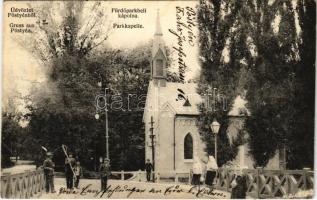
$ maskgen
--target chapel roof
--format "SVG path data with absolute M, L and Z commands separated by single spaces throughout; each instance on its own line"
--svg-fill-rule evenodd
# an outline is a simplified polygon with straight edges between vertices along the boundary
M 197 92 L 197 87 L 198 87 L 197 83 L 186 83 L 166 82 L 166 87 L 159 87 L 159 108 L 161 109 L 166 106 L 170 107 L 176 115 L 199 115 L 200 113 L 198 107 L 199 104 L 203 102 L 203 98 Z M 227 115 L 232 116 L 246 116 L 250 115 L 250 113 L 245 106 L 246 102 L 241 96 L 237 96 L 233 105 L 233 106 Z M 152 81 L 150 81 L 149 89 L 152 90 L 156 87 Z M 149 96 L 146 98 L 154 98 L 154 96 L 150 97 Z M 152 92 L 147 94 L 153 94 Z
M 167 102 L 173 108 L 176 113 L 174 114 L 189 115 L 197 115 L 199 114 L 198 103 L 199 105 L 202 101 L 202 100 L 201 96 L 197 93 L 197 84 L 195 83 L 184 83 L 166 82 L 166 86 L 164 87 L 160 87 L 160 94 L 159 99 L 160 105 L 158 106 L 163 107 Z M 186 99 L 188 99 L 187 103 Z M 153 84 L 153 82 L 150 83 Z

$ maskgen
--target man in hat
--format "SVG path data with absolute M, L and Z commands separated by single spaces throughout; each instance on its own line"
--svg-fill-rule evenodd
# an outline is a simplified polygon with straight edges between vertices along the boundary
M 147 181 L 149 182 L 151 178 L 149 177 L 151 177 L 151 173 L 153 169 L 153 166 L 151 162 L 150 163 L 150 159 L 147 159 L 146 161 L 145 168 Z
M 65 171 L 66 181 L 67 189 L 73 189 L 73 183 L 74 173 L 75 159 L 73 158 L 73 154 L 71 153 L 69 153 L 68 158 L 65 159 Z
M 106 190 L 107 186 L 108 176 L 112 175 L 111 174 L 111 172 L 110 159 L 106 158 L 105 157 L 100 165 L 99 170 L 101 178 L 101 190 L 104 191 Z
M 46 193 L 49 193 L 49 190 L 51 190 L 51 193 L 55 193 L 54 184 L 54 169 L 55 165 L 53 161 L 52 160 L 53 154 L 51 152 L 47 152 L 46 156 L 48 157 L 44 160 L 43 165 L 44 172 L 45 178 L 45 183 Z

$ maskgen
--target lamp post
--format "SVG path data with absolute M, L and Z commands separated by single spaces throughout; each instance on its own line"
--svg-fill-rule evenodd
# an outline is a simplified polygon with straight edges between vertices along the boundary
M 150 125 L 151 125 L 150 130 L 151 134 L 149 136 L 151 140 L 152 154 L 152 158 L 153 172 L 154 170 L 153 177 L 153 182 L 155 182 L 155 154 L 154 139 L 155 137 L 154 130 L 153 124 L 154 126 L 153 116 L 151 116 L 151 120 Z
M 214 133 L 215 139 L 215 152 L 214 150 L 215 154 L 215 159 L 217 163 L 217 135 L 219 131 L 220 127 L 220 125 L 215 118 L 211 124 L 210 123 L 210 128 L 211 128 L 213 135 Z
M 103 97 L 98 95 L 96 98 L 97 104 L 97 108 L 99 108 L 99 103 L 98 105 L 99 99 L 100 98 L 104 98 L 105 100 L 105 107 L 104 105 L 105 112 L 106 128 L 105 139 L 106 137 L 106 158 L 109 159 L 109 141 L 108 124 L 108 117 L 107 100 L 107 92 L 106 92 L 108 88 L 105 88 L 105 92 Z M 95 114 L 95 119 L 97 119 L 97 121 L 100 117 L 98 113 Z

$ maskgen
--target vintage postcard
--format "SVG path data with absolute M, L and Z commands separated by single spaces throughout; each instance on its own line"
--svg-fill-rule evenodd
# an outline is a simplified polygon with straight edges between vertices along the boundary
M 1 198 L 64 199 L 97 199 L 102 198 L 137 199 L 167 199 L 314 198 L 314 145 L 316 26 L 316 2 L 312 0 L 250 0 L 246 1 L 226 0 L 159 0 L 127 1 L 112 0 L 106 1 L 8 0 L 3 2 L 2 95 L 1 140 Z

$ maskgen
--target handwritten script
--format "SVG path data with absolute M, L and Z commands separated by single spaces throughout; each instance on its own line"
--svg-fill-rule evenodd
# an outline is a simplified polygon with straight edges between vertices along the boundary
M 196 11 L 191 7 L 178 7 L 177 5 L 176 10 L 176 31 L 172 29 L 169 29 L 169 32 L 173 34 L 173 35 L 177 37 L 177 47 L 173 46 L 173 48 L 178 54 L 178 59 L 179 77 L 182 82 L 184 82 L 185 76 L 185 71 L 187 67 L 186 63 L 185 62 L 186 54 L 184 50 L 185 43 L 188 43 L 189 46 L 193 47 L 195 46 L 195 42 L 196 36 L 194 33 L 193 29 L 196 25 Z
M 134 186 L 122 185 L 110 185 L 104 190 L 99 190 L 92 188 L 92 184 L 89 184 L 78 190 L 68 190 L 64 187 L 60 188 L 58 195 L 66 194 L 67 195 L 77 195 L 82 196 L 91 195 L 96 198 L 108 198 L 112 197 L 116 193 L 125 193 L 127 198 L 131 197 L 136 194 L 137 194 L 139 198 L 143 194 L 161 194 L 166 196 L 178 193 L 178 194 L 185 193 L 194 195 L 199 198 L 205 195 L 210 195 L 214 197 L 225 197 L 224 193 L 214 191 L 213 189 L 203 188 L 199 188 L 196 186 L 191 187 L 188 189 L 183 188 L 179 185 L 166 186 L 165 188 L 157 188 L 153 187 L 145 188 L 139 188 Z

